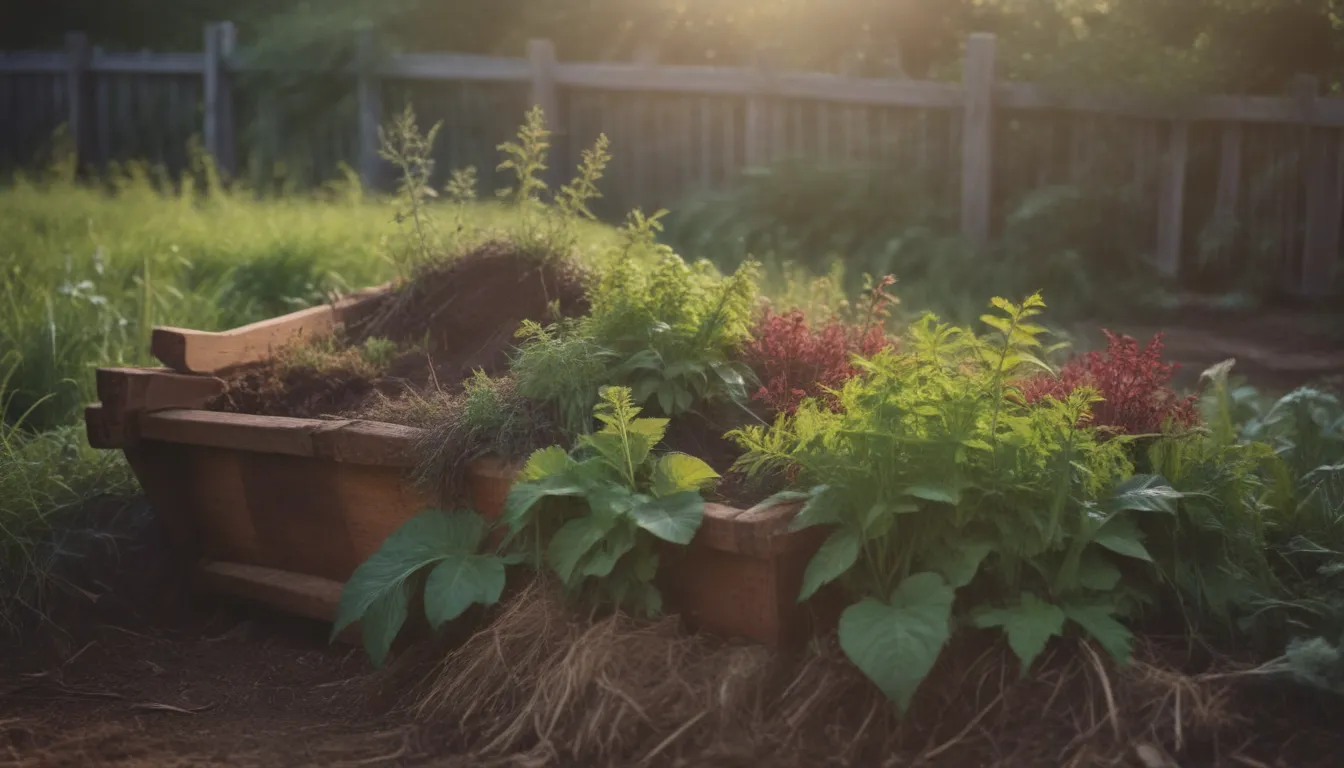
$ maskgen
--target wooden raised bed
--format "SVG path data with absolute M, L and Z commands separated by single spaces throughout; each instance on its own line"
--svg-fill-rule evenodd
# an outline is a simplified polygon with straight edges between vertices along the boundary
M 168 369 L 105 368 L 97 371 L 99 403 L 86 409 L 86 423 L 91 446 L 123 450 L 151 503 L 181 546 L 196 548 L 202 561 L 197 574 L 202 588 L 256 601 L 292 614 L 330 622 L 344 581 L 395 529 L 433 503 L 405 480 L 419 429 L 363 420 L 321 420 L 243 415 L 202 410 L 225 384 L 213 374 L 262 359 L 301 336 L 323 335 L 378 294 L 370 292 L 330 306 L 311 309 L 223 333 L 160 328 L 153 333 L 153 353 Z M 700 530 L 689 548 L 664 555 L 663 588 L 671 607 L 702 629 L 771 644 L 792 644 L 811 634 L 810 610 L 796 601 L 806 563 L 821 542 L 817 531 L 787 533 L 795 508 L 784 505 L 743 511 L 711 502 Z M 497 517 L 513 480 L 513 469 L 486 459 L 471 467 L 468 490 L 479 513 Z

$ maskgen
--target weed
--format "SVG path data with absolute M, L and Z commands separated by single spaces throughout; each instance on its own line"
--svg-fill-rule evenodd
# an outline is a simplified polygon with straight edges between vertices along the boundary
M 427 207 L 428 201 L 438 195 L 429 183 L 433 172 L 432 148 L 442 123 L 435 123 L 424 136 L 419 132 L 413 107 L 409 103 L 389 127 L 379 127 L 379 155 L 394 165 L 399 172 L 396 206 L 396 222 L 402 233 L 402 245 L 393 250 L 393 257 L 399 276 L 406 278 L 419 266 L 429 262 L 442 250 L 442 244 Z

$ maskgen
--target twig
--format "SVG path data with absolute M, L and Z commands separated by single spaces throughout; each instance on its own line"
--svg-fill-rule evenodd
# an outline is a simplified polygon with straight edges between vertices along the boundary
M 1100 658 L 1089 643 L 1083 643 L 1083 647 L 1088 653 L 1099 675 L 1109 710 L 1109 716 L 1114 736 L 1117 741 L 1121 741 L 1121 733 L 1117 708 L 1108 675 Z
M 1001 692 L 984 708 L 957 734 L 951 739 L 940 746 L 926 752 L 919 757 L 921 761 L 931 760 L 954 746 L 966 737 L 990 711 L 1002 701 L 1005 693 Z
M 641 761 L 641 765 L 650 765 L 653 759 L 667 747 L 702 719 L 709 714 L 709 710 L 703 710 L 698 714 L 689 720 L 666 738 L 660 743 Z

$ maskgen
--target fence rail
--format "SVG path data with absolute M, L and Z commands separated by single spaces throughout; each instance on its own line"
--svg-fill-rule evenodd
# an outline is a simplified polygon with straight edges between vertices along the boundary
M 1074 176 L 1099 121 L 1126 121 L 1135 187 L 1152 192 L 1153 260 L 1168 275 L 1179 276 L 1184 256 L 1211 225 L 1244 221 L 1279 238 L 1285 287 L 1308 296 L 1335 291 L 1344 215 L 1344 99 L 1322 97 L 1316 78 L 1300 76 L 1290 97 L 1209 96 L 1162 107 L 1116 94 L 1067 92 L 1041 85 L 996 80 L 994 37 L 977 34 L 969 38 L 961 83 L 871 79 L 773 70 L 764 64 L 745 68 L 658 65 L 651 63 L 561 63 L 547 41 L 533 41 L 523 59 L 442 53 L 376 57 L 374 42 L 366 33 L 348 70 L 354 106 L 351 123 L 329 141 L 358 168 L 365 183 L 376 185 L 383 173 L 375 142 L 395 85 L 405 94 L 429 84 L 455 84 L 459 145 L 493 147 L 494 126 L 464 124 L 463 111 L 498 109 L 514 100 L 513 92 L 469 90 L 516 88 L 523 105 L 544 107 L 563 161 L 599 131 L 622 134 L 634 145 L 628 167 L 616 171 L 627 197 L 636 200 L 664 181 L 679 193 L 718 186 L 737 170 L 793 153 L 833 156 L 837 142 L 845 159 L 859 160 L 881 154 L 884 141 L 918 142 L 917 163 L 938 165 L 950 179 L 963 233 L 976 247 L 990 243 L 1001 204 L 996 190 L 1010 183 L 1004 124 L 1038 126 L 1036 184 L 1048 183 L 1061 154 Z M 202 53 L 107 53 L 90 47 L 84 35 L 71 33 L 64 52 L 0 53 L 0 151 L 7 149 L 3 122 L 28 110 L 65 122 L 82 164 L 105 161 L 113 155 L 114 111 L 112 103 L 136 101 L 144 113 L 191 115 L 209 151 L 226 171 L 237 171 L 238 109 L 265 112 L 236 89 L 235 75 L 261 69 L 237 50 L 231 23 L 207 24 Z M 1256 164 L 1275 168 L 1292 158 L 1276 193 L 1253 190 Z M 176 83 L 165 107 L 146 84 L 150 79 Z M 1208 204 L 1192 206 L 1192 185 Z M 1264 232 L 1243 232 L 1243 238 L 1264 240 Z M 10 82 L 10 115 L 3 96 Z

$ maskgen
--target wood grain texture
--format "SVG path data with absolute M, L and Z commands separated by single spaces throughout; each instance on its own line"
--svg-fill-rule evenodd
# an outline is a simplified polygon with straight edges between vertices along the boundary
M 209 332 L 160 326 L 154 328 L 151 337 L 151 351 L 155 358 L 171 369 L 180 373 L 215 374 L 270 358 L 278 350 L 293 344 L 330 335 L 338 325 L 380 299 L 390 286 L 383 285 L 361 291 L 331 304 L 318 306 L 222 332 Z
M 271 605 L 294 615 L 326 622 L 334 621 L 343 583 L 309 575 L 232 562 L 205 562 L 199 566 L 197 575 L 204 588 Z

